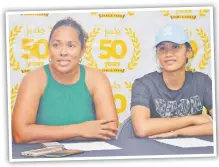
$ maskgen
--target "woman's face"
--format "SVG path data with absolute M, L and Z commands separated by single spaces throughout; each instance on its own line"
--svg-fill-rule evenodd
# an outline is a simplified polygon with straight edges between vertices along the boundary
M 50 52 L 51 62 L 54 68 L 60 72 L 62 73 L 66 73 L 71 72 L 73 68 L 75 68 L 78 64 L 80 60 L 82 53 L 83 55 L 83 50 L 81 46 L 81 43 L 79 39 L 79 35 L 77 31 L 71 27 L 65 26 L 63 26 L 58 28 L 53 32 L 50 43 Z
M 192 51 L 187 49 L 185 44 L 178 44 L 170 42 L 162 42 L 162 43 L 158 45 L 156 49 L 160 64 L 161 64 L 163 70 L 168 71 L 166 72 L 171 72 L 176 71 L 184 67 L 185 67 L 187 58 L 190 56 L 191 52 Z

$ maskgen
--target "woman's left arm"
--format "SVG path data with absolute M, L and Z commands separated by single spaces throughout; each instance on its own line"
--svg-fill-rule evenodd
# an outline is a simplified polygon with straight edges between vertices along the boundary
M 148 138 L 166 138 L 170 137 L 185 136 L 198 136 L 213 135 L 213 123 L 211 120 L 211 122 L 203 124 L 196 125 L 190 126 L 173 131 L 165 133 L 163 133 L 151 136 Z M 213 117 L 213 112 L 212 108 L 209 112 L 211 116 L 211 118 L 210 117 L 209 115 L 205 114 L 199 115 L 205 117 L 209 117 L 209 119 L 212 119 Z
M 92 81 L 93 89 L 92 94 L 95 106 L 96 114 L 96 119 L 99 120 L 107 120 L 116 119 L 116 121 L 114 122 L 109 123 L 109 126 L 113 128 L 113 129 L 118 128 L 118 117 L 115 104 L 111 87 L 109 80 L 105 74 L 99 71 L 96 71 L 95 69 L 95 73 L 92 74 Z

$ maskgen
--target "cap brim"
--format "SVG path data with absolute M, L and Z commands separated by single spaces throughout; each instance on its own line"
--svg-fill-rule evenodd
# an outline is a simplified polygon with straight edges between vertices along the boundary
M 169 39 L 165 39 L 165 40 L 158 41 L 155 45 L 154 47 L 158 47 L 156 46 L 163 42 L 171 42 L 177 44 L 183 44 L 189 41 L 185 40 L 181 41 Z

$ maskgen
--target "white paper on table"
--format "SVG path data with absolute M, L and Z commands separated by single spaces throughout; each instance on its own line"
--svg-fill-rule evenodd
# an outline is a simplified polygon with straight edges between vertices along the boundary
M 79 143 L 62 143 L 66 149 L 74 149 L 86 151 L 99 150 L 114 150 L 121 149 L 121 148 L 110 144 L 105 142 L 81 142 Z
M 174 139 L 155 139 L 156 141 L 167 144 L 180 147 L 185 148 L 200 147 L 204 147 L 213 146 L 213 142 L 211 142 L 195 138 L 178 138 Z

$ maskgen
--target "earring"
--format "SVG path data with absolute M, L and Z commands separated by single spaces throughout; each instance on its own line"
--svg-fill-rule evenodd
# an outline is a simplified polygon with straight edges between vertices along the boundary
M 79 60 L 79 63 L 83 62 L 82 61 L 82 56 Z
M 49 57 L 49 62 L 51 62 L 51 57 Z

